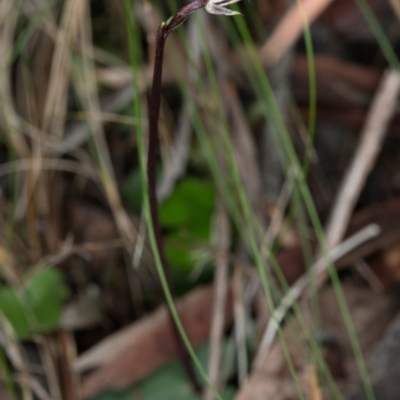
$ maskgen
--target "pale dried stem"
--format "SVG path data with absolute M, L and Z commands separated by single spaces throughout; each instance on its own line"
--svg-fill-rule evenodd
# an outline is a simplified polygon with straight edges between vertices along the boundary
M 61 400 L 63 399 L 60 386 L 58 381 L 56 364 L 54 354 L 52 354 L 51 348 L 54 347 L 54 338 L 45 338 L 38 343 L 37 342 L 38 349 L 44 370 L 46 373 L 46 378 L 50 393 L 50 398 L 53 400 Z
M 58 141 L 57 148 L 57 153 L 60 154 L 70 153 L 87 141 L 90 131 L 86 122 L 77 121 L 68 128 L 63 139 Z M 106 97 L 103 102 L 102 110 L 107 113 L 120 111 L 126 107 L 133 99 L 133 94 L 131 85 L 127 84 L 127 85 L 110 96 Z M 54 138 L 52 138 L 53 142 Z
M 91 24 L 89 12 L 89 6 L 87 2 L 83 11 L 84 15 L 79 26 L 79 30 L 81 39 L 80 42 L 86 50 L 86 53 L 81 48 L 82 60 L 82 65 L 81 74 L 75 78 L 79 81 L 77 87 L 79 93 L 85 107 L 89 111 L 88 120 L 92 133 L 99 164 L 99 175 L 102 181 L 104 189 L 112 210 L 119 230 L 126 243 L 128 250 L 131 251 L 137 236 L 137 232 L 124 209 L 120 198 L 106 141 L 103 126 L 100 120 L 94 116 L 100 113 L 100 104 L 98 98 L 95 69 L 93 63 L 93 52 L 91 32 Z
M 248 362 L 246 340 L 246 312 L 243 293 L 244 289 L 243 274 L 243 265 L 237 264 L 234 269 L 233 282 L 233 299 L 234 311 L 235 333 L 236 348 L 238 364 L 238 376 L 239 384 L 242 385 L 247 378 L 248 370 Z
M 99 183 L 99 178 L 96 170 L 92 166 L 78 162 L 70 160 L 62 160 L 55 158 L 43 158 L 41 161 L 41 167 L 42 171 L 55 171 L 70 172 L 75 173 L 94 180 L 95 182 Z M 19 172 L 26 172 L 30 170 L 32 166 L 32 159 L 18 159 L 20 160 L 4 163 L 0 165 L 0 176 L 4 176 L 12 173 Z
M 320 259 L 302 276 L 294 283 L 288 293 L 284 296 L 279 305 L 274 311 L 265 331 L 261 342 L 253 365 L 255 371 L 261 367 L 267 358 L 274 341 L 279 328 L 288 311 L 300 298 L 303 293 L 313 280 L 319 281 L 324 275 L 331 264 L 354 250 L 362 244 L 378 236 L 380 232 L 379 226 L 372 224 L 366 227 L 355 234 L 330 251 L 329 255 Z
M 302 33 L 307 23 L 310 24 L 322 13 L 333 0 L 304 0 L 295 3 L 287 12 L 260 51 L 259 55 L 261 60 L 264 65 L 275 65 L 287 51 L 291 47 L 293 46 Z
M 7 319 L 4 315 L 0 309 L 0 344 L 8 358 L 10 362 L 17 372 L 19 377 L 24 377 L 27 379 L 31 379 L 29 372 L 28 366 L 19 342 L 15 332 L 13 328 Z M 28 385 L 23 381 L 21 385 L 22 396 L 23 400 L 33 400 L 33 396 L 31 391 Z
M 0 105 L 0 126 L 5 133 L 6 140 L 12 145 L 19 156 L 26 157 L 30 157 L 30 151 L 21 133 L 21 128 L 19 123 L 17 114 L 14 108 L 11 85 L 12 81 L 10 65 L 9 65 L 13 48 L 13 42 L 20 4 L 20 0 L 4 0 L 0 2 L 1 11 L 0 16 Z
M 397 18 L 400 22 L 400 1 L 398 0 L 389 0 L 390 3 L 392 7 L 394 12 L 395 12 Z
M 232 126 L 231 137 L 233 149 L 235 154 L 235 158 L 238 168 L 243 186 L 247 194 L 255 214 L 261 226 L 265 223 L 261 209 L 261 200 L 262 189 L 261 184 L 262 180 L 259 166 L 257 162 L 257 152 L 252 133 L 250 128 L 247 122 L 245 114 L 236 89 L 232 84 L 225 83 L 223 87 L 225 98 L 226 98 L 228 111 L 231 115 Z
M 220 389 L 220 380 L 222 344 L 223 332 L 225 324 L 225 311 L 227 300 L 229 276 L 228 275 L 228 267 L 230 236 L 229 216 L 225 207 L 221 199 L 219 199 L 217 205 L 217 209 L 214 222 L 215 228 L 215 248 L 216 246 L 215 260 L 216 270 L 214 276 L 214 297 L 210 337 L 210 347 L 208 365 L 208 375 L 212 384 L 215 388 Z M 205 400 L 210 400 L 214 399 L 212 391 L 207 387 L 204 397 Z
M 71 43 L 75 41 L 77 37 L 80 23 L 82 22 L 84 7 L 87 1 L 75 0 L 69 0 L 65 2 L 61 20 L 61 25 L 57 32 L 54 52 L 50 74 L 46 99 L 43 114 L 42 131 L 49 132 L 62 138 L 64 131 L 64 126 L 68 95 L 68 82 L 70 74 L 70 64 L 71 60 L 70 53 L 70 49 Z
M 60 355 L 61 373 L 61 378 L 60 378 L 63 382 L 63 387 L 65 388 L 63 392 L 63 400 L 75 400 L 79 399 L 79 378 L 78 376 L 72 367 L 76 359 L 77 355 L 77 351 L 75 338 L 73 332 L 68 330 L 61 330 L 58 335 L 61 357 Z
M 342 181 L 341 187 L 335 201 L 326 226 L 326 237 L 328 248 L 332 248 L 340 243 L 346 231 L 351 215 L 368 176 L 372 169 L 383 144 L 385 136 L 388 130 L 388 126 L 394 115 L 397 107 L 397 100 L 400 89 L 400 76 L 398 72 L 394 71 L 387 71 L 383 76 L 381 82 L 374 99 L 361 135 L 359 144 L 354 155 L 350 165 Z

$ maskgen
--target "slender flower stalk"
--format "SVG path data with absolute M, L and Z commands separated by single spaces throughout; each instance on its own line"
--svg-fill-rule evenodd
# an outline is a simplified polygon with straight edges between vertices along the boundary
M 165 43 L 169 34 L 176 29 L 196 10 L 203 9 L 212 14 L 231 16 L 242 15 L 238 12 L 227 9 L 226 6 L 239 2 L 241 0 L 194 0 L 180 8 L 174 15 L 160 25 L 157 34 L 154 66 L 152 88 L 150 99 L 149 118 L 149 139 L 147 165 L 147 175 L 151 220 L 156 242 L 157 250 L 167 285 L 166 295 L 168 300 L 172 290 L 170 275 L 167 262 L 165 256 L 161 231 L 158 214 L 158 204 L 156 190 L 156 163 L 159 146 L 158 123 L 160 110 L 161 96 L 161 87 L 163 60 Z M 195 391 L 199 392 L 201 388 L 196 378 L 185 348 L 186 343 L 184 339 L 174 312 L 170 308 L 170 314 L 176 340 L 180 356 Z

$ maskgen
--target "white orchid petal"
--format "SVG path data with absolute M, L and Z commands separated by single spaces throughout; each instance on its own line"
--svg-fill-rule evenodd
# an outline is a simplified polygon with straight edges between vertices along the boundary
M 228 5 L 236 3 L 242 0 L 210 0 L 211 3 L 218 5 L 222 7 L 224 7 Z
M 212 14 L 221 15 L 231 16 L 238 15 L 242 15 L 242 14 L 236 11 L 233 11 L 222 6 L 208 2 L 205 8 L 207 10 L 206 11 Z

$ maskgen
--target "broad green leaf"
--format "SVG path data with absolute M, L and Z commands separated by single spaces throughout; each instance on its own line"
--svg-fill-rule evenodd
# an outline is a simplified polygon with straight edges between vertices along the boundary
M 165 228 L 185 228 L 191 233 L 200 238 L 206 239 L 209 237 L 210 225 L 210 220 L 214 207 L 214 191 L 211 182 L 201 180 L 196 178 L 191 177 L 185 179 L 178 183 L 173 193 L 162 205 L 160 209 L 160 223 Z
M 168 262 L 172 265 L 177 269 L 181 271 L 182 270 L 191 271 L 198 260 L 197 260 L 195 255 L 195 251 L 201 244 L 198 238 L 185 232 L 173 232 L 167 235 L 165 242 L 166 247 L 165 251 Z
M 133 389 L 132 388 L 121 391 L 108 391 L 96 396 L 95 400 L 186 400 L 200 400 L 204 397 L 193 392 L 192 387 L 187 378 L 187 376 L 180 363 L 176 361 L 170 363 L 159 369 L 152 375 L 144 380 Z M 205 367 L 207 363 L 209 346 L 206 342 L 197 352 L 201 362 Z M 234 398 L 235 390 L 231 387 L 227 387 L 222 396 L 224 400 L 230 400 Z
M 66 289 L 59 272 L 53 269 L 47 269 L 39 272 L 32 277 L 24 291 L 19 292 L 9 287 L 4 286 L 0 287 L 0 310 L 13 327 L 18 337 L 25 340 L 35 333 L 42 333 L 49 332 L 57 326 L 62 309 L 62 303 L 66 295 Z
M 202 259 L 201 247 L 208 243 L 210 234 L 211 218 L 214 208 L 214 190 L 212 184 L 208 181 L 193 177 L 189 177 L 178 183 L 172 195 L 161 205 L 160 212 L 160 222 L 163 228 L 169 229 L 165 236 L 165 250 L 167 259 L 172 271 L 173 276 L 174 272 L 185 275 L 179 275 L 180 284 L 184 282 L 188 275 L 198 263 L 203 261 Z
M 5 317 L 13 327 L 17 335 L 21 338 L 26 338 L 30 336 L 30 330 L 28 322 L 26 316 L 26 308 L 23 300 L 17 292 L 10 288 L 5 286 L 0 286 L 0 309 Z
M 36 318 L 37 322 L 37 328 L 39 332 L 44 332 L 53 329 L 57 326 L 62 309 L 62 303 L 66 296 L 67 292 L 59 272 L 54 269 L 45 269 L 34 275 L 28 285 L 25 296 L 27 308 L 31 307 Z
M 118 391 L 106 391 L 102 393 L 95 397 L 95 400 L 133 400 L 137 398 L 137 396 L 134 396 L 134 390 L 132 389 L 126 389 L 128 390 Z
M 182 367 L 176 363 L 171 363 L 171 364 L 160 369 L 158 372 L 147 379 L 140 385 L 140 392 L 144 399 L 159 400 L 200 400 L 201 396 L 194 394 L 192 388 Z

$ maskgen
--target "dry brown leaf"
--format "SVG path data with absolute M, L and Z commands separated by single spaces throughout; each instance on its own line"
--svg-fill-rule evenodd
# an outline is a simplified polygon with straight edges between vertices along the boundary
M 107 338 L 79 357 L 74 366 L 77 371 L 82 372 L 91 368 L 99 368 L 83 381 L 81 393 L 83 398 L 89 398 L 106 389 L 118 389 L 126 387 L 142 379 L 155 370 L 177 356 L 176 341 L 172 330 L 171 323 L 166 307 L 162 307 L 148 316 Z M 213 299 L 213 289 L 210 285 L 193 291 L 176 303 L 183 326 L 192 345 L 195 349 L 209 336 Z M 232 320 L 232 305 L 230 299 L 226 308 L 225 323 L 227 326 Z

